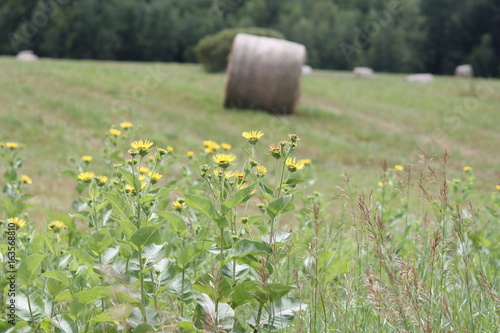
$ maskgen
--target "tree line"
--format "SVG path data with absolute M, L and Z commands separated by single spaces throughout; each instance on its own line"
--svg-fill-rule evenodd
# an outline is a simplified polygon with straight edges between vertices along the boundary
M 289 40 L 304 44 L 308 51 L 308 63 L 315 68 L 348 70 L 355 66 L 369 66 L 377 71 L 396 72 L 429 72 L 437 74 L 452 74 L 455 66 L 465 63 L 473 64 L 476 75 L 487 76 L 500 76 L 500 1 L 494 0 L 237 0 L 1 0 L 0 13 L 0 54 L 15 54 L 20 50 L 31 49 L 43 57 L 114 60 L 196 62 L 194 48 L 200 39 L 225 28 L 240 27 L 259 27 L 277 29 Z

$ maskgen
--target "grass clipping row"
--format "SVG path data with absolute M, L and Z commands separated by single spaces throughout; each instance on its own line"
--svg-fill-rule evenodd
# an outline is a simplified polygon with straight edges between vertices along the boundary
M 300 86 L 301 70 L 306 60 L 306 48 L 300 44 L 268 37 L 261 37 L 245 34 L 238 34 L 234 40 L 227 69 L 227 77 L 225 90 L 224 107 L 249 108 L 262 109 L 275 114 L 293 114 L 300 95 Z

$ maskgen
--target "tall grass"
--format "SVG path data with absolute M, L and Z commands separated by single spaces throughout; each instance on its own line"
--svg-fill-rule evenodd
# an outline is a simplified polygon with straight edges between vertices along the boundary
M 131 150 L 126 147 L 137 131 L 117 126 L 103 142 L 105 160 L 111 169 L 106 176 L 91 173 L 96 156 L 75 161 L 75 171 L 68 171 L 78 192 L 69 214 L 50 214 L 51 221 L 35 231 L 25 204 L 31 179 L 21 174 L 23 156 L 22 145 L 5 142 L 0 149 L 6 168 L 2 210 L 5 221 L 1 226 L 6 236 L 15 225 L 18 275 L 16 288 L 17 316 L 13 323 L 6 318 L 0 324 L 4 331 L 29 332 L 87 332 L 91 331 L 236 332 L 432 332 L 436 331 L 495 332 L 500 329 L 498 266 L 500 258 L 499 244 L 500 186 L 488 193 L 476 191 L 474 168 L 464 167 L 459 178 L 448 179 L 449 157 L 446 153 L 431 164 L 425 157 L 416 165 L 384 165 L 376 188 L 360 190 L 345 173 L 342 186 L 336 188 L 338 202 L 332 214 L 330 196 L 312 191 L 305 180 L 313 175 L 308 166 L 289 158 L 303 142 L 293 134 L 288 141 L 269 147 L 270 157 L 263 139 L 256 146 L 247 143 L 246 158 L 235 164 L 239 157 L 221 149 L 232 149 L 208 140 L 198 152 L 183 156 L 171 148 L 161 149 L 146 141 L 133 141 Z M 8 288 L 4 282 L 3 304 L 9 301 Z M 8 245 L 3 243 L 4 262 L 8 265 Z

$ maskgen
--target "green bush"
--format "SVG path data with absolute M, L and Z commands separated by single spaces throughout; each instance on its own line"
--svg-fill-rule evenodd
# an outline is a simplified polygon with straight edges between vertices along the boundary
M 229 29 L 225 29 L 215 34 L 207 36 L 200 40 L 195 49 L 196 55 L 198 60 L 204 67 L 207 72 L 217 72 L 224 71 L 228 62 L 228 56 L 231 50 L 232 44 L 235 37 L 238 33 L 245 33 L 260 36 L 271 37 L 281 39 L 285 38 L 283 34 L 275 30 L 260 28 L 233 28 Z

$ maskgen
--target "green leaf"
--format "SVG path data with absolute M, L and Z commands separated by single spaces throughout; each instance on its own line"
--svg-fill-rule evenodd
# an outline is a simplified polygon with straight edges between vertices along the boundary
M 182 273 L 178 273 L 170 283 L 168 290 L 176 296 L 180 300 L 182 294 L 182 299 L 184 303 L 188 303 L 193 300 L 193 293 L 192 282 L 185 273 L 184 280 L 184 287 L 183 284 L 183 280 Z
M 217 223 L 220 228 L 224 228 L 228 226 L 228 221 L 218 213 L 215 207 L 211 201 L 203 197 L 192 195 L 185 194 L 184 196 L 188 206 L 196 210 L 208 218 L 212 220 Z
M 22 260 L 19 266 L 18 273 L 18 281 L 22 286 L 26 287 L 32 284 L 39 277 L 41 270 L 41 262 L 45 259 L 45 255 L 34 254 Z
M 223 262 L 223 264 L 235 259 L 241 257 L 254 254 L 272 254 L 272 248 L 260 242 L 253 241 L 242 239 L 236 243 L 236 245 L 232 248 L 227 257 Z
M 195 328 L 193 322 L 189 321 L 183 321 L 179 323 L 178 323 L 177 327 L 180 328 L 182 333 L 192 333 L 203 332 Z
M 159 224 L 156 225 L 141 227 L 131 236 L 130 241 L 140 248 L 142 248 L 148 245 L 153 243 L 157 243 L 161 242 L 161 236 L 158 230 Z
M 242 203 L 247 201 L 251 198 L 251 194 L 255 187 L 255 184 L 254 184 L 238 191 L 227 200 L 221 205 L 221 213 L 224 215 L 233 208 Z
M 250 266 L 245 264 L 241 264 L 232 262 L 227 262 L 223 267 L 223 274 L 228 277 L 230 277 L 233 281 L 237 281 L 244 280 L 249 274 L 250 270 Z
M 64 289 L 66 289 L 66 287 L 58 280 L 51 278 L 47 278 L 46 281 L 46 290 L 49 295 L 54 298 L 55 297 Z
M 257 324 L 265 331 L 271 330 L 269 331 L 281 330 L 285 329 L 289 326 L 296 316 L 297 313 L 307 308 L 307 305 L 295 300 L 287 298 L 282 298 L 267 306 L 265 310 L 262 313 L 261 322 Z M 250 326 L 255 327 L 257 326 L 255 321 L 249 321 Z
M 145 195 L 139 199 L 139 203 L 142 205 L 143 205 L 150 202 L 155 200 L 156 198 L 156 196 L 154 195 Z
M 41 274 L 42 276 L 58 280 L 66 286 L 70 286 L 72 284 L 68 277 L 65 274 L 60 271 L 49 271 Z
M 272 283 L 265 285 L 258 285 L 258 289 L 251 294 L 259 303 L 264 304 L 276 301 L 286 295 L 293 287 L 289 286 L 279 283 Z
M 137 189 L 140 189 L 141 185 L 140 180 L 139 182 L 138 177 L 135 176 L 131 173 L 122 169 L 117 170 L 121 173 L 121 174 L 127 181 L 130 185 Z
M 200 328 L 209 323 L 213 323 L 218 320 L 219 327 L 225 330 L 231 330 L 234 325 L 234 310 L 226 303 L 218 303 L 218 310 L 216 315 L 215 305 L 208 295 L 202 293 L 199 297 L 195 312 L 195 320 L 196 326 Z
M 99 189 L 95 181 L 93 181 L 89 187 L 88 192 L 89 190 L 89 197 L 93 200 L 94 200 L 99 197 Z
M 102 254 L 112 243 L 113 245 L 113 239 L 109 232 L 109 228 L 104 228 L 102 229 L 101 229 L 96 232 L 90 237 L 88 246 L 91 251 L 97 254 Z
M 188 266 L 188 265 L 192 260 L 194 258 L 199 255 L 203 252 L 211 248 L 211 243 L 209 242 L 198 242 L 190 244 L 183 249 L 179 255 L 177 261 L 180 268 L 184 268 Z
M 183 234 L 187 229 L 186 223 L 185 222 L 182 217 L 176 214 L 169 212 L 156 212 L 157 215 L 166 219 L 169 221 L 175 230 L 176 234 L 177 233 Z
M 124 218 L 124 219 L 129 220 L 129 216 L 127 212 L 128 205 L 125 199 L 117 195 L 103 192 L 102 194 L 106 199 L 113 207 L 116 213 L 117 213 Z
M 142 254 L 145 258 L 144 262 L 146 265 L 150 265 L 155 263 L 161 260 L 164 256 L 164 250 L 166 243 L 159 245 L 157 245 L 153 243 L 145 247 Z
M 270 239 L 271 235 L 270 233 L 269 233 L 261 237 L 261 240 L 267 244 L 276 243 L 285 243 L 289 241 L 292 237 L 293 233 L 290 233 L 279 230 L 276 230 L 273 235 L 274 240 L 272 243 Z
M 237 307 L 247 303 L 251 302 L 254 298 L 253 294 L 258 291 L 258 284 L 254 281 L 246 281 L 238 284 L 233 288 L 233 291 L 230 296 L 230 304 L 233 309 L 237 308 Z
M 129 220 L 119 220 L 117 219 L 116 221 L 120 226 L 127 239 L 131 239 L 130 238 L 137 230 L 137 229 L 136 225 Z
M 134 307 L 127 304 L 120 304 L 115 306 L 100 314 L 95 316 L 90 320 L 93 322 L 105 322 L 112 321 L 125 322 L 134 308 Z
M 288 196 L 281 197 L 271 202 L 267 205 L 267 211 L 268 215 L 272 218 L 274 218 L 278 215 L 282 214 L 291 210 L 295 209 L 294 199 L 292 195 L 286 195 Z
M 263 184 L 259 185 L 260 192 L 263 197 L 268 201 L 270 202 L 271 201 L 274 199 L 273 196 L 273 190 L 267 186 Z
M 60 329 L 62 331 L 60 332 L 69 333 L 73 333 L 73 330 L 71 326 L 67 320 L 60 314 L 59 314 L 54 317 L 50 319 L 51 324 L 55 327 Z
M 136 326 L 132 332 L 133 333 L 147 333 L 156 332 L 156 329 L 150 325 L 145 323 L 142 323 L 137 326 Z
M 73 296 L 70 290 L 65 290 L 55 297 L 54 300 L 55 302 L 62 301 L 68 301 L 73 299 Z
M 283 184 L 292 186 L 295 185 L 299 184 L 303 182 L 307 181 L 307 179 L 291 178 L 283 182 Z
M 73 295 L 74 298 L 79 300 L 82 304 L 87 304 L 101 298 L 107 298 L 112 296 L 112 293 L 110 289 L 111 287 L 98 286 L 93 288 L 81 291 Z
M 116 242 L 120 245 L 120 254 L 125 258 L 129 258 L 131 257 L 133 253 L 133 249 L 134 249 L 138 250 L 135 244 L 125 240 L 121 240 Z

